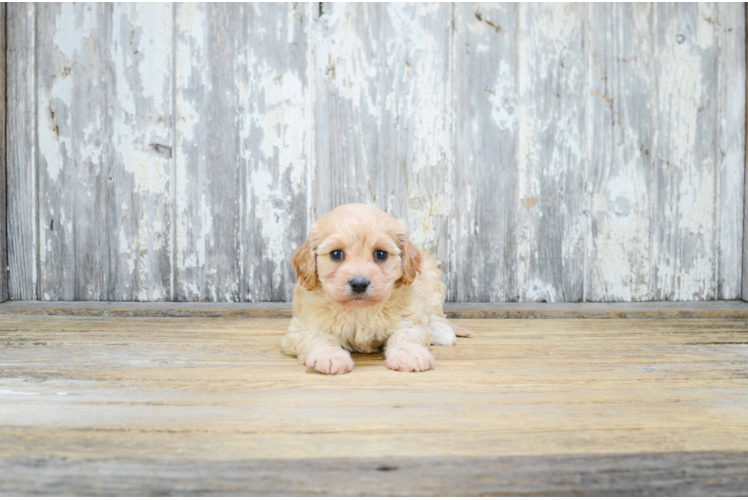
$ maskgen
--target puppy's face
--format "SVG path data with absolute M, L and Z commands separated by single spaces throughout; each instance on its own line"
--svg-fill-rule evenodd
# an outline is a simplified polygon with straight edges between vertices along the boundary
M 409 241 L 403 223 L 377 208 L 364 205 L 352 204 L 339 207 L 317 221 L 307 241 L 296 253 L 293 260 L 300 282 L 306 289 L 313 290 L 320 286 L 333 301 L 351 307 L 364 307 L 376 304 L 386 299 L 397 284 L 411 284 L 420 270 L 421 252 Z

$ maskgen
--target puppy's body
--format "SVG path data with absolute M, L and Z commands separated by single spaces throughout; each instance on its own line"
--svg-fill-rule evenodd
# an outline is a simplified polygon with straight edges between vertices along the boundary
M 296 286 L 293 304 L 293 319 L 281 344 L 284 353 L 296 356 L 309 367 L 324 373 L 345 373 L 352 370 L 353 362 L 348 351 L 370 353 L 384 347 L 387 367 L 404 371 L 420 371 L 432 368 L 434 360 L 428 349 L 429 344 L 452 345 L 455 341 L 455 334 L 466 335 L 470 333 L 450 324 L 444 316 L 443 309 L 446 287 L 440 280 L 441 275 L 434 258 L 411 243 L 402 223 L 379 209 L 365 205 L 352 204 L 339 207 L 319 220 L 315 225 L 308 240 L 294 256 L 294 263 L 301 282 Z M 356 279 L 368 281 L 365 292 L 353 292 L 351 283 Z M 342 260 L 334 261 L 335 251 L 344 255 Z M 387 254 L 385 261 L 376 259 L 383 252 Z

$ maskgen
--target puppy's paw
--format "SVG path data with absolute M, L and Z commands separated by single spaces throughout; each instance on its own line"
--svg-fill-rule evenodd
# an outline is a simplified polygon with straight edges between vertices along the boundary
M 429 329 L 431 333 L 431 345 L 451 346 L 455 344 L 456 340 L 456 336 L 454 331 L 449 324 L 441 322 L 433 322 L 429 324 Z
M 457 337 L 469 337 L 472 333 L 471 331 L 456 325 L 454 323 L 450 322 L 449 323 L 449 324 L 452 328 L 454 332 Z
M 435 363 L 434 357 L 426 347 L 416 344 L 410 344 L 405 346 L 391 349 L 386 354 L 386 365 L 389 369 L 406 372 L 417 372 L 429 370 L 433 368 Z
M 327 346 L 315 348 L 305 356 L 304 364 L 308 367 L 313 369 L 319 373 L 337 375 L 348 373 L 352 371 L 354 367 L 354 363 L 349 352 L 339 347 Z

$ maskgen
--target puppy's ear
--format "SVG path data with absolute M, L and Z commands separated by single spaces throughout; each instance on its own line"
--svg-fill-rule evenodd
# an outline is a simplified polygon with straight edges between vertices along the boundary
M 401 251 L 402 271 L 403 273 L 398 282 L 406 285 L 411 285 L 421 271 L 422 258 L 421 251 L 409 239 L 406 233 L 398 235 Z
M 307 290 L 314 290 L 317 286 L 318 282 L 316 270 L 316 254 L 307 240 L 293 255 L 292 262 L 297 274 L 300 284 Z

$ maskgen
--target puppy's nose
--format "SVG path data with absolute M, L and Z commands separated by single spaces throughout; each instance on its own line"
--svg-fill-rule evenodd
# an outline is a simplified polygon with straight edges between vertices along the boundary
M 366 292 L 367 289 L 370 283 L 369 279 L 365 277 L 355 277 L 349 280 L 349 284 L 353 292 L 360 294 Z

